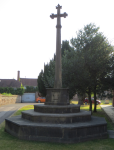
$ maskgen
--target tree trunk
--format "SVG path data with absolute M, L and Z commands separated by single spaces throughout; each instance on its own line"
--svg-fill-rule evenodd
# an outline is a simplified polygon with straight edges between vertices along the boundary
M 78 104 L 83 105 L 83 104 L 85 97 L 85 93 L 81 95 L 79 93 L 78 96 Z
M 112 101 L 112 105 L 114 108 L 114 91 L 113 89 L 112 94 L 113 96 Z
M 89 112 L 90 110 L 92 115 L 92 107 L 91 94 L 91 89 L 89 88 L 88 96 L 90 107 L 89 108 Z
M 94 112 L 97 112 L 96 107 L 96 85 L 94 88 Z

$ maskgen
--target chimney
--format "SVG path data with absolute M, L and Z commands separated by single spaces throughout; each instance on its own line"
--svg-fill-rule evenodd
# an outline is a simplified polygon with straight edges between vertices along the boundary
M 17 80 L 20 81 L 20 71 L 18 71 L 17 74 Z

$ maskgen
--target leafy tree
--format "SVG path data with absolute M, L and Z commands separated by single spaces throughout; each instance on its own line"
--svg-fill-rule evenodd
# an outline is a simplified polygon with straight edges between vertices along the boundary
M 23 95 L 24 93 L 24 89 L 20 88 L 17 88 L 15 91 L 16 95 Z
M 110 65 L 111 54 L 113 50 L 112 46 L 109 44 L 106 38 L 107 37 L 104 37 L 102 33 L 98 32 L 99 28 L 97 27 L 93 24 L 90 24 L 86 26 L 85 25 L 84 29 L 79 31 L 76 38 L 73 39 L 72 37 L 71 42 L 73 46 L 74 46 L 76 51 L 79 53 L 81 53 L 81 58 L 80 62 L 83 58 L 84 66 L 84 72 L 86 71 L 88 75 L 89 79 L 88 77 L 86 84 L 87 83 L 86 91 L 88 94 L 89 95 L 91 95 L 91 92 L 94 92 L 94 110 L 96 113 L 96 99 L 97 87 L 100 86 L 101 82 L 101 78 L 105 78 L 110 71 L 111 71 Z M 92 109 L 90 105 L 90 110 L 92 110 Z M 90 96 L 89 97 L 89 99 L 91 99 Z M 91 100 L 89 101 L 91 102 Z M 91 103 L 89 104 L 91 105 Z
M 23 88 L 19 88 L 15 89 L 11 87 L 0 87 L 0 93 L 10 93 L 14 95 L 23 95 L 24 91 L 24 89 Z
M 46 89 L 43 79 L 44 81 L 43 76 L 44 78 L 43 74 L 43 70 L 40 71 L 42 72 L 40 72 L 37 80 L 38 86 L 38 91 L 42 94 L 40 95 L 45 96 L 46 94 Z
M 25 92 L 27 93 L 32 92 L 30 93 L 34 92 L 33 93 L 37 91 L 38 91 L 38 87 L 28 86 L 26 86 Z
M 46 88 L 53 88 L 54 87 L 54 83 L 55 71 L 55 62 L 53 58 L 52 60 L 50 60 L 49 64 L 45 65 L 44 63 L 44 68 L 43 77 L 43 81 Z
M 66 41 L 62 41 L 61 52 L 62 57 L 64 55 L 66 50 L 70 52 L 73 50 L 73 47 L 70 46 L 69 41 L 65 40 Z
M 40 93 L 42 93 L 43 96 L 47 95 L 46 94 L 46 88 L 53 88 L 54 86 L 55 71 L 55 60 L 56 56 L 54 53 L 54 59 L 50 60 L 51 61 L 47 64 L 45 65 L 44 63 L 44 71 L 42 70 L 39 75 L 38 78 L 38 89 Z M 66 50 L 70 52 L 73 48 L 69 45 L 69 41 L 64 41 L 63 40 L 61 49 L 62 53 L 62 56 L 64 56 Z M 62 68 L 62 72 L 65 72 L 63 71 L 64 69 Z

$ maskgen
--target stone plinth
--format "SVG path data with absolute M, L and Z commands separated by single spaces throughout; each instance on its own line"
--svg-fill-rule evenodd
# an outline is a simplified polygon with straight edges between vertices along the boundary
M 35 112 L 48 113 L 60 114 L 67 113 L 76 113 L 80 112 L 80 105 L 72 105 L 74 104 L 66 105 L 60 105 L 62 106 L 58 105 L 45 105 L 41 104 L 39 105 L 34 105 L 34 110 Z
M 69 123 L 82 122 L 90 121 L 91 119 L 91 112 L 89 111 L 81 111 L 78 113 L 68 113 L 60 114 L 46 113 L 48 114 L 43 113 L 39 113 L 34 111 L 35 110 L 26 110 L 28 111 L 23 111 L 22 114 L 22 118 L 25 119 L 29 120 L 33 122 L 44 123 L 54 123 L 61 124 L 59 123 L 65 124 Z
M 107 130 L 107 124 L 104 118 L 98 117 L 93 117 L 92 116 L 91 121 L 85 122 L 65 124 L 58 124 L 40 123 L 32 122 L 28 120 L 20 118 L 22 117 L 20 116 L 16 116 L 6 119 L 5 130 L 5 131 L 18 138 L 22 140 L 41 141 L 53 142 L 64 143 L 74 143 L 86 141 L 96 139 L 101 139 L 106 138 L 108 137 Z
M 70 104 L 69 99 L 69 89 L 67 88 L 57 88 L 59 89 L 55 88 L 47 88 L 46 91 L 47 92 L 46 96 L 46 100 L 45 105 L 69 105 Z
M 40 105 L 34 105 L 34 110 L 31 110 L 23 111 L 21 116 L 17 116 L 6 119 L 5 126 L 5 131 L 9 133 L 14 136 L 18 137 L 18 138 L 23 140 L 42 141 L 56 142 L 63 143 L 74 143 L 91 140 L 94 139 L 107 138 L 108 134 L 107 133 L 107 124 L 104 118 L 91 116 L 91 112 L 89 111 L 80 111 L 79 107 L 81 106 L 79 105 Z

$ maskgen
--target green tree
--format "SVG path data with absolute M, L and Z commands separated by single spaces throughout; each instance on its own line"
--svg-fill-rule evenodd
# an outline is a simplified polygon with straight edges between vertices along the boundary
M 55 62 L 53 58 L 52 60 L 49 60 L 51 61 L 47 64 L 45 65 L 44 63 L 44 68 L 43 77 L 43 81 L 46 88 L 53 88 L 54 87 L 54 83 L 55 71 Z
M 110 71 L 111 71 L 110 64 L 111 55 L 113 50 L 112 46 L 111 46 L 106 38 L 107 37 L 104 37 L 102 33 L 98 32 L 99 30 L 100 29 L 93 24 L 90 24 L 86 26 L 85 25 L 84 29 L 79 31 L 76 38 L 73 39 L 72 37 L 71 41 L 72 45 L 78 53 L 81 53 L 81 57 L 84 61 L 84 71 L 89 72 L 87 73 L 89 78 L 88 78 L 86 83 L 88 83 L 87 85 L 86 92 L 88 93 L 90 102 L 91 102 L 90 92 L 94 92 L 94 110 L 96 113 L 96 99 L 97 87 L 99 87 L 101 83 L 101 78 L 105 78 Z M 90 110 L 92 110 L 92 109 L 90 105 Z
M 43 96 L 47 95 L 46 94 L 46 88 L 53 88 L 54 86 L 55 70 L 55 62 L 56 56 L 54 53 L 54 59 L 50 60 L 51 61 L 47 64 L 45 65 L 44 63 L 44 71 L 42 70 L 39 75 L 38 78 L 38 89 L 40 93 L 42 93 Z M 62 57 L 64 56 L 66 51 L 70 52 L 74 49 L 69 45 L 69 41 L 65 40 L 67 41 L 62 41 L 61 51 L 62 55 Z M 62 72 L 65 72 L 64 71 L 64 67 L 62 67 Z M 64 88 L 65 83 L 63 86 Z M 63 74 L 65 73 L 63 73 L 61 73 Z
M 70 46 L 69 41 L 65 40 L 66 41 L 62 41 L 61 50 L 62 58 L 63 56 L 64 55 L 66 50 L 70 52 L 73 50 L 73 47 Z
M 42 72 L 40 72 L 37 80 L 38 86 L 38 90 L 41 94 L 42 96 L 46 96 L 46 88 L 44 83 L 44 79 L 43 70 L 40 71 Z
M 30 86 L 26 86 L 25 92 L 28 93 L 30 92 L 33 93 L 39 90 L 38 89 L 37 87 Z
M 21 88 L 17 88 L 15 91 L 15 94 L 18 95 L 23 95 L 24 91 L 25 90 Z

